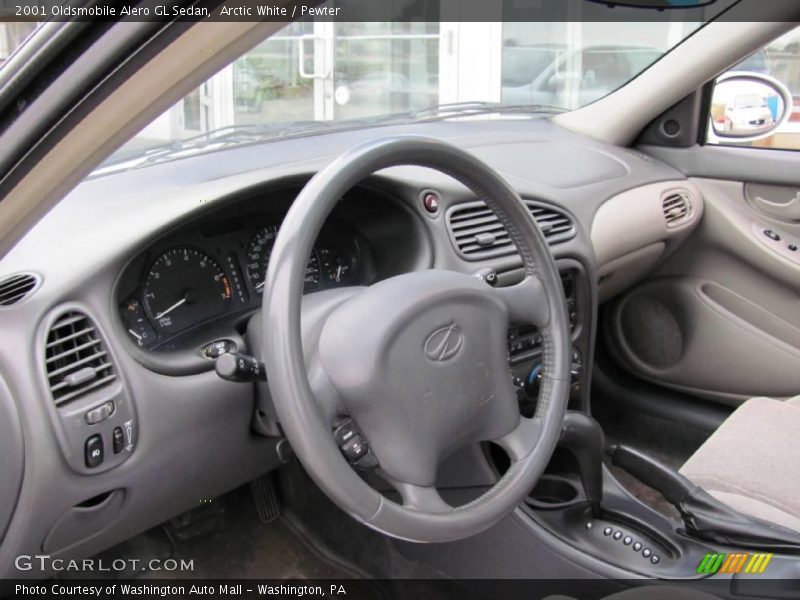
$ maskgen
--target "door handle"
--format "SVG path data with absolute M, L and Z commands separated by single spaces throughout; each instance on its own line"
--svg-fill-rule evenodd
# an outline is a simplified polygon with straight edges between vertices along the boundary
M 778 186 L 746 184 L 746 195 L 755 208 L 768 215 L 784 221 L 800 221 L 800 191 Z
M 298 70 L 301 77 L 308 79 L 325 79 L 330 75 L 331 67 L 326 39 L 320 36 L 310 34 L 306 34 L 298 37 Z M 313 42 L 314 50 L 314 55 L 316 55 L 316 45 L 318 41 L 322 43 L 323 55 L 322 57 L 323 69 L 321 73 L 316 73 L 316 58 L 315 63 L 314 70 L 310 72 L 306 70 L 305 65 L 306 58 L 305 43 L 309 40 Z

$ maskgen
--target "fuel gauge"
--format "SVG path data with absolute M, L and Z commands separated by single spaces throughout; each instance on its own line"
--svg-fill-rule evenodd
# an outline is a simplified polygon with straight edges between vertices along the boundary
M 337 285 L 348 281 L 353 268 L 353 257 L 342 253 L 340 250 L 336 249 L 323 248 L 318 250 L 322 270 L 327 281 L 334 285 Z
M 156 334 L 145 314 L 144 310 L 139 300 L 135 298 L 132 298 L 121 305 L 120 310 L 124 326 L 128 334 L 139 347 L 144 347 L 152 345 L 156 340 Z

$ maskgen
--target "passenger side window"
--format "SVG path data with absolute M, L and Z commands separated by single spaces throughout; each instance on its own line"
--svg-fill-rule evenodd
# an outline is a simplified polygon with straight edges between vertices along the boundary
M 800 26 L 749 57 L 718 79 L 711 104 L 707 143 L 721 145 L 784 150 L 800 150 Z

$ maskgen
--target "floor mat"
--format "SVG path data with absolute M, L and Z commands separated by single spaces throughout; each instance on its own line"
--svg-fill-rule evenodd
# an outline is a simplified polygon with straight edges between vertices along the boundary
M 186 541 L 177 541 L 164 526 L 156 527 L 101 554 L 100 557 L 109 562 L 117 558 L 135 558 L 145 565 L 153 558 L 192 561 L 193 571 L 164 571 L 116 572 L 115 576 L 121 578 L 135 577 L 153 579 L 175 578 L 216 579 L 251 578 L 285 580 L 324 579 L 362 579 L 364 575 L 358 568 L 338 561 L 320 550 L 315 543 L 286 516 L 281 516 L 266 524 L 261 520 L 250 495 L 250 487 L 244 486 L 216 500 L 219 505 L 220 520 L 215 529 Z

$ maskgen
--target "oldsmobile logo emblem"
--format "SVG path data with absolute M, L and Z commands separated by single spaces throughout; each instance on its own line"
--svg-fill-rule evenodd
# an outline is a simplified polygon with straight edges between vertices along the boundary
M 459 351 L 463 344 L 463 332 L 455 323 L 451 323 L 432 332 L 425 341 L 424 348 L 425 354 L 431 361 L 442 362 L 454 357 Z

